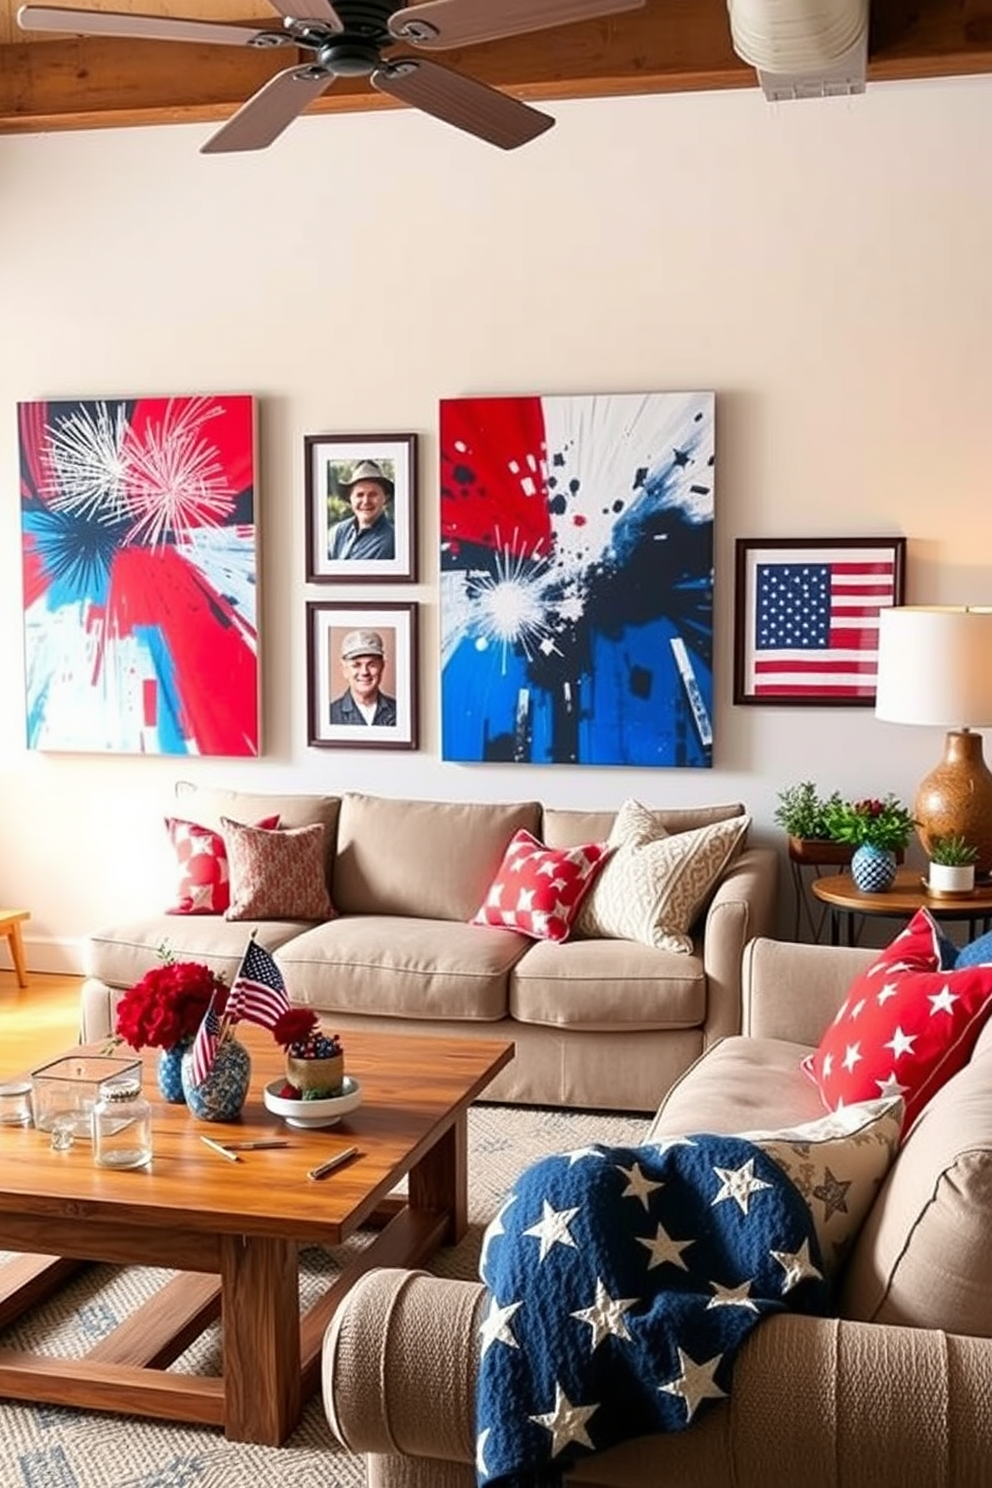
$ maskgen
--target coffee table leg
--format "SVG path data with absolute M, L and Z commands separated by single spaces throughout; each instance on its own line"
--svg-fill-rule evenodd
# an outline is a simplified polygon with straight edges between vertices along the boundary
M 409 1173 L 408 1201 L 411 1208 L 448 1212 L 450 1221 L 443 1243 L 454 1244 L 466 1234 L 468 1223 L 468 1149 L 466 1112 L 461 1112 L 447 1132 Z
M 225 1434 L 230 1439 L 273 1446 L 280 1445 L 297 1425 L 301 1412 L 301 1358 L 298 1283 L 298 1245 L 293 1241 L 231 1236 L 221 1239 L 223 1369 L 225 1397 Z

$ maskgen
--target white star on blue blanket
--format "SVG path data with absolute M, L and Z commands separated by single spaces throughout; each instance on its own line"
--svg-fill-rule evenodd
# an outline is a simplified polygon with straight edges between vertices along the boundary
M 633 1148 L 594 1147 L 545 1159 L 523 1173 L 484 1238 L 480 1273 L 491 1295 L 483 1324 L 477 1396 L 477 1476 L 480 1484 L 554 1483 L 567 1464 L 628 1437 L 686 1428 L 701 1410 L 730 1393 L 733 1358 L 743 1339 L 765 1316 L 785 1310 L 827 1313 L 829 1296 L 809 1208 L 789 1178 L 758 1145 L 738 1137 L 703 1135 Z

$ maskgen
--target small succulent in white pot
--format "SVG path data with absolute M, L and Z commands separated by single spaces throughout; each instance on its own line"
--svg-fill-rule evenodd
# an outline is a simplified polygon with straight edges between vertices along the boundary
M 974 888 L 977 851 L 960 833 L 931 839 L 928 846 L 929 867 L 928 876 L 928 886 L 931 892 L 937 894 L 958 894 L 971 892 Z

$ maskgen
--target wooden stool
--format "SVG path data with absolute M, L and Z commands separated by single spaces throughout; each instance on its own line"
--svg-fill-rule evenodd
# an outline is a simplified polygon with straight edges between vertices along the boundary
M 17 976 L 18 985 L 22 988 L 26 988 L 28 984 L 23 942 L 20 923 L 30 918 L 30 912 L 23 910 L 0 910 L 0 935 L 8 938 L 14 969 Z

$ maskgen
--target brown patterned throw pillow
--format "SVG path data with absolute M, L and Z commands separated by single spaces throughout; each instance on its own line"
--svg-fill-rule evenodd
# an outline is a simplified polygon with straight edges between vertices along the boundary
M 244 825 L 224 817 L 221 824 L 230 870 L 230 907 L 224 912 L 227 920 L 268 919 L 324 920 L 333 917 L 335 912 L 327 889 L 325 877 L 325 827 L 319 824 L 299 828 L 268 831 Z

